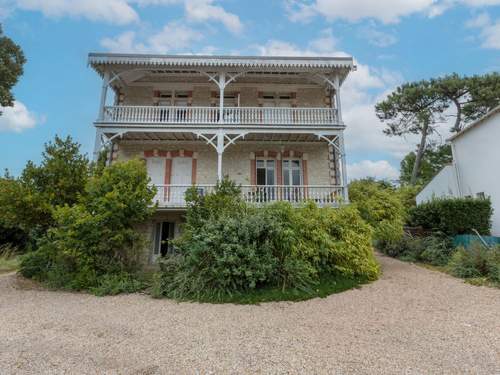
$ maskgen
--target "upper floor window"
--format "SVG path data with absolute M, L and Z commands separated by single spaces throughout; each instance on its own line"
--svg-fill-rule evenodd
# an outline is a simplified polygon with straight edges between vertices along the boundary
M 262 103 L 264 107 L 292 107 L 293 97 L 292 93 L 280 93 L 268 92 L 264 92 L 261 97 L 262 99 Z
M 189 102 L 189 96 L 190 98 L 189 92 L 185 91 L 165 90 L 159 90 L 154 92 L 155 104 L 159 106 L 187 106 Z
M 227 107 L 239 107 L 240 105 L 240 97 L 239 93 L 233 93 L 229 92 L 224 94 L 224 106 Z M 213 103 L 214 106 L 218 106 L 219 104 L 220 95 L 218 94 L 217 93 L 215 97 L 217 101 Z

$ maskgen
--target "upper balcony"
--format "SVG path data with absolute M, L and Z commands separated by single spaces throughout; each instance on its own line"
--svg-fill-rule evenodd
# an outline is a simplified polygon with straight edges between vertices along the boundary
M 223 125 L 229 127 L 255 125 L 267 127 L 278 126 L 320 126 L 339 125 L 337 110 L 333 108 L 273 108 L 251 107 L 224 107 L 221 114 L 219 107 L 185 106 L 140 106 L 120 105 L 118 106 L 105 106 L 103 118 L 100 122 L 108 124 L 133 125 L 150 125 L 160 127 L 172 125 L 192 125 L 219 126 Z
M 315 127 L 330 130 L 343 128 L 340 97 L 340 88 L 350 71 L 355 69 L 352 58 L 348 57 L 277 57 L 221 56 L 139 55 L 90 53 L 88 62 L 103 78 L 100 108 L 96 126 L 119 131 L 120 126 L 130 131 L 152 131 L 159 128 L 175 128 L 180 132 L 182 127 L 227 128 L 269 129 L 280 128 L 284 131 L 291 128 L 310 130 Z M 107 91 L 110 87 L 115 95 L 112 106 L 107 103 Z

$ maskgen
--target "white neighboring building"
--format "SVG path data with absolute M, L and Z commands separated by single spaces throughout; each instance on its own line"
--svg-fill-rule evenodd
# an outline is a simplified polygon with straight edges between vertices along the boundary
M 459 197 L 490 197 L 494 211 L 492 219 L 492 235 L 500 235 L 500 105 L 480 119 L 471 124 L 459 133 L 449 139 L 452 146 L 453 164 L 443 168 L 417 196 L 417 205 L 434 197 L 454 196 Z

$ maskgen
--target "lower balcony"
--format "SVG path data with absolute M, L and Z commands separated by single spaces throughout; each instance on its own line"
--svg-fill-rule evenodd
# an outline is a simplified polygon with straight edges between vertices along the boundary
M 343 194 L 343 187 L 339 186 L 319 185 L 300 185 L 296 186 L 284 185 L 241 185 L 241 191 L 242 199 L 247 203 L 259 205 L 281 201 L 291 202 L 293 204 L 301 204 L 307 201 L 311 201 L 321 206 L 337 206 L 341 203 Z M 185 192 L 193 185 L 155 185 L 157 192 L 154 201 L 161 208 L 186 208 Z M 214 191 L 215 185 L 195 185 L 195 187 L 201 195 L 207 194 Z

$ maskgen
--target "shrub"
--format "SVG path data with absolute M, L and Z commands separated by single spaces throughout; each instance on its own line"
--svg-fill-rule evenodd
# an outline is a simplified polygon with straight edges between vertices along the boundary
M 437 266 L 443 266 L 447 264 L 454 251 L 450 238 L 440 235 L 436 235 L 425 237 L 414 237 L 408 234 L 404 234 L 400 239 L 395 241 L 381 242 L 378 249 L 387 255 L 409 261 L 418 262 L 422 262 Z
M 376 181 L 372 179 L 352 181 L 349 185 L 349 196 L 351 201 L 355 204 L 359 211 L 362 218 L 374 228 L 374 239 L 378 241 L 391 241 L 398 240 L 403 234 L 403 227 L 406 214 L 401 198 L 395 189 L 387 183 Z
M 363 221 L 354 207 L 346 207 L 339 209 L 319 208 L 312 203 L 300 208 L 293 208 L 289 203 L 279 203 L 261 208 L 249 206 L 242 202 L 237 188 L 232 182 L 225 180 L 216 187 L 215 193 L 200 197 L 193 189 L 187 194 L 188 204 L 187 220 L 181 237 L 175 241 L 176 254 L 168 256 L 160 262 L 161 271 L 153 285 L 153 294 L 181 299 L 202 299 L 221 300 L 230 295 L 252 291 L 260 288 L 273 287 L 288 290 L 311 291 L 319 282 L 322 276 L 344 275 L 372 280 L 377 277 L 379 269 L 372 252 L 370 227 Z
M 98 296 L 111 295 L 116 295 L 122 293 L 133 293 L 141 290 L 145 288 L 145 284 L 140 281 L 133 275 L 125 273 L 119 274 L 111 274 L 105 275 L 98 280 L 97 286 L 90 289 L 92 293 Z
M 478 243 L 475 243 L 468 249 L 461 247 L 455 252 L 448 265 L 448 269 L 452 275 L 463 278 L 487 278 L 493 282 L 500 283 L 500 247 L 489 249 Z
M 144 247 L 144 240 L 134 227 L 151 216 L 154 210 L 150 205 L 155 192 L 148 186 L 148 178 L 144 164 L 136 159 L 122 163 L 116 163 L 105 169 L 100 176 L 95 176 L 87 183 L 84 195 L 80 196 L 78 203 L 72 206 L 57 207 L 54 211 L 55 224 L 38 243 L 37 249 L 23 257 L 21 263 L 21 274 L 43 281 L 53 287 L 81 290 L 95 288 L 101 285 L 101 278 L 108 278 L 112 275 L 120 275 L 124 273 L 134 273 L 137 268 L 138 258 Z
M 435 199 L 419 205 L 411 210 L 409 220 L 412 226 L 421 226 L 425 229 L 441 232 L 449 236 L 454 236 L 460 234 L 468 234 L 473 233 L 473 229 L 477 230 L 480 234 L 488 235 L 490 233 L 492 212 L 491 201 L 487 199 L 463 198 L 448 198 L 444 199 Z

